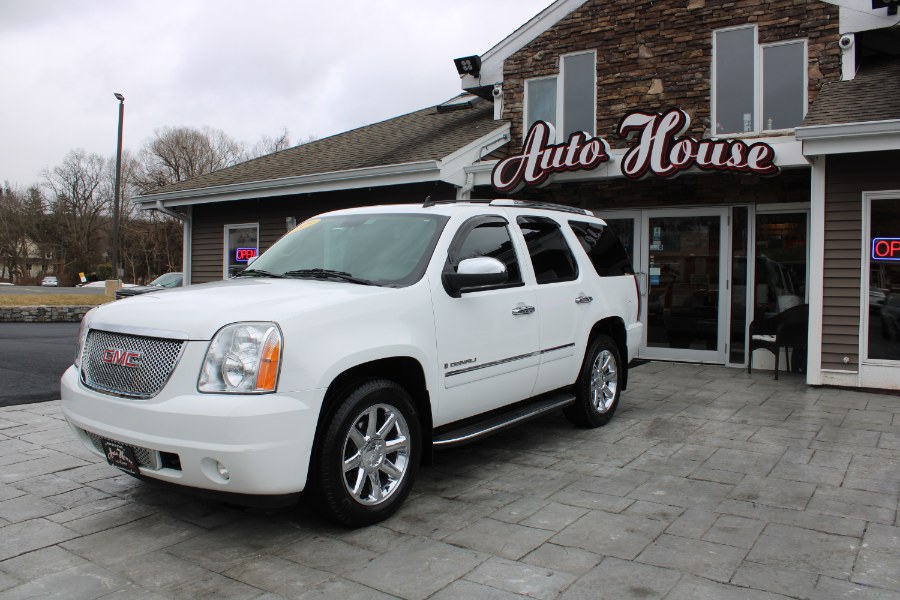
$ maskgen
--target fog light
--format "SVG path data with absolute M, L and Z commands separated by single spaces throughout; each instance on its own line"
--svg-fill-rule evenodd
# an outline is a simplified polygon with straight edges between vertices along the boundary
M 230 475 L 228 469 L 221 463 L 217 461 L 216 466 L 217 471 L 221 478 L 225 480 L 230 480 Z

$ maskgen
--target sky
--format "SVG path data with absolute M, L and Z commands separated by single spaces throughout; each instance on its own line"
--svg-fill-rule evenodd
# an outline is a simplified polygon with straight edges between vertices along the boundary
M 301 0 L 1 0 L 0 13 L 0 180 L 22 189 L 43 182 L 42 172 L 60 164 L 70 150 L 79 148 L 108 157 L 115 156 L 118 115 L 117 91 L 125 96 L 123 147 L 136 154 L 156 129 L 168 126 L 213 127 L 251 146 L 264 135 L 275 137 L 286 127 L 293 145 L 312 136 L 319 138 L 440 103 L 462 91 L 452 59 L 486 52 L 551 3 L 547 0 L 339 0 L 328 2 Z

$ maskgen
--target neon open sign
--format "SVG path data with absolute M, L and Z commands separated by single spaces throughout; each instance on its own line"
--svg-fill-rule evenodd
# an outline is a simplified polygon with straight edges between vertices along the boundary
M 874 238 L 872 245 L 872 259 L 884 261 L 900 261 L 900 238 Z
M 258 252 L 257 248 L 237 248 L 235 251 L 235 258 L 236 262 L 247 262 L 257 256 Z

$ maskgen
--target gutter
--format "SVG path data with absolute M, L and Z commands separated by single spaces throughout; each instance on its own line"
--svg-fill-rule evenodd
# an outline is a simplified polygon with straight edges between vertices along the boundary
M 191 249 L 192 231 L 191 206 L 187 207 L 187 215 L 177 212 L 165 207 L 162 200 L 157 200 L 155 207 L 157 211 L 181 221 L 183 225 L 183 265 L 182 269 L 183 277 L 182 286 L 190 285 L 191 281 Z
M 431 180 L 440 176 L 440 162 L 435 160 L 426 160 L 417 162 L 356 169 L 242 183 L 215 186 L 144 195 L 134 198 L 135 202 L 144 205 L 161 201 L 177 201 L 177 205 L 237 200 L 260 197 L 261 193 L 267 196 L 272 196 L 340 190 L 404 183 L 417 183 Z

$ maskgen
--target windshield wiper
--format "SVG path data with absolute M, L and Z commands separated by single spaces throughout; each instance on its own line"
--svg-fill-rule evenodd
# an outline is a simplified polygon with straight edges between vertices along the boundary
M 279 278 L 283 278 L 283 275 L 259 269 L 246 269 L 235 275 L 234 277 L 241 277 L 245 276 L 250 277 L 264 277 Z
M 355 277 L 351 274 L 347 272 L 318 268 L 312 269 L 304 269 L 288 271 L 284 273 L 285 277 L 309 278 L 320 279 L 332 279 L 354 283 L 362 285 L 378 285 L 373 282 L 365 279 Z

